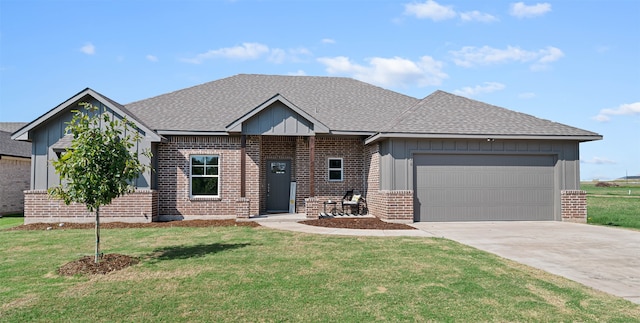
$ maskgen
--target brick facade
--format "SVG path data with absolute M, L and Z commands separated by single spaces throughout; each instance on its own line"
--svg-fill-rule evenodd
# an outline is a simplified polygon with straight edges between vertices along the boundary
M 157 184 L 160 199 L 158 219 L 163 220 L 226 218 L 236 218 L 238 210 L 237 202 L 240 198 L 241 168 L 241 144 L 240 137 L 212 136 L 175 136 L 169 138 L 168 142 L 159 144 L 157 168 L 158 179 Z M 219 155 L 220 192 L 217 198 L 190 197 L 190 155 Z M 246 174 L 247 182 L 245 183 L 246 195 L 244 203 L 249 203 L 249 214 L 258 214 L 259 188 L 256 182 L 249 180 L 259 178 L 258 169 L 260 144 L 259 137 L 248 136 L 246 147 Z
M 24 209 L 24 198 L 23 191 L 28 190 L 30 186 L 30 170 L 31 164 L 30 159 L 20 158 L 13 158 L 4 156 L 0 158 L 0 214 L 22 213 Z
M 569 222 L 573 222 L 586 223 L 587 219 L 587 212 L 586 191 L 580 190 L 563 190 L 561 193 L 561 207 L 562 221 Z
M 87 210 L 85 205 L 76 203 L 65 205 L 63 201 L 59 199 L 50 197 L 45 190 L 30 190 L 24 192 L 25 202 L 25 224 L 36 223 L 57 223 L 62 222 L 89 223 L 95 221 L 95 214 Z M 129 194 L 114 199 L 110 205 L 100 207 L 100 216 L 101 222 L 124 222 L 145 223 L 154 220 L 153 215 L 158 213 L 158 192 L 154 190 L 139 190 Z

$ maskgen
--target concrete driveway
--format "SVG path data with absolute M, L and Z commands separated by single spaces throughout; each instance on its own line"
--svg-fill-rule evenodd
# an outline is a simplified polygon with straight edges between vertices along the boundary
M 562 276 L 591 287 L 626 299 L 640 305 L 640 231 L 562 222 L 495 222 L 425 223 L 412 223 L 415 227 L 439 237 L 443 237 L 558 275 Z

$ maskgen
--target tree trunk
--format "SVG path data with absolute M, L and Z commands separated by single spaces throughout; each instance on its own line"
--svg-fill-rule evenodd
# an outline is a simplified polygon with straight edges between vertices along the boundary
M 95 226 L 96 245 L 95 246 L 95 263 L 99 263 L 100 257 L 100 231 L 99 210 L 99 205 L 96 209 Z

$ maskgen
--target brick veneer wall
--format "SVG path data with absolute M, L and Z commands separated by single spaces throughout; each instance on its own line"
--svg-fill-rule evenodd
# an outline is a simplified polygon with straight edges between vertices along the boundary
M 0 157 L 0 215 L 14 213 L 22 213 L 24 209 L 24 200 L 23 191 L 28 190 L 30 186 L 30 159 L 18 159 L 7 157 Z
M 367 204 L 369 212 L 373 215 L 379 218 L 389 220 L 413 220 L 413 190 L 404 190 L 394 191 L 380 190 L 380 170 L 379 166 L 380 161 L 379 146 L 377 143 L 366 147 L 366 160 L 365 164 L 367 168 L 366 179 L 367 177 Z
M 375 198 L 367 200 L 370 208 L 375 210 L 372 214 L 381 219 L 394 220 L 413 220 L 413 190 L 399 190 L 397 191 L 378 191 L 373 194 Z
M 586 191 L 580 190 L 563 190 L 561 193 L 561 208 L 562 220 L 568 222 L 573 222 L 586 223 L 587 219 L 587 212 Z
M 354 138 L 317 137 L 315 145 L 315 172 L 314 176 L 315 188 L 315 195 L 318 197 L 329 198 L 339 200 L 344 196 L 345 192 L 352 189 L 357 189 L 364 193 L 365 183 L 364 175 L 365 171 L 364 152 L 364 143 L 362 139 Z M 328 181 L 328 158 L 343 158 L 343 181 Z
M 182 219 L 232 218 L 237 217 L 238 207 L 237 203 L 240 198 L 241 168 L 241 144 L 240 137 L 210 136 L 173 136 L 165 143 L 158 144 L 158 190 L 160 195 L 159 212 L 159 220 Z M 218 155 L 220 159 L 220 198 L 190 198 L 190 155 Z M 258 170 L 260 143 L 259 137 L 248 136 L 246 147 L 246 191 L 246 200 L 242 203 L 249 203 L 249 214 L 258 214 L 259 188 L 255 180 L 259 177 Z
M 76 203 L 65 205 L 63 201 L 59 199 L 50 197 L 45 190 L 30 190 L 24 192 L 25 202 L 25 224 L 36 223 L 51 223 L 66 222 L 83 223 L 94 222 L 95 218 L 95 214 L 87 211 L 85 205 Z M 131 222 L 142 223 L 151 222 L 158 211 L 158 192 L 154 190 L 138 190 L 134 192 L 114 199 L 110 205 L 105 205 L 100 208 L 100 218 L 101 222 Z

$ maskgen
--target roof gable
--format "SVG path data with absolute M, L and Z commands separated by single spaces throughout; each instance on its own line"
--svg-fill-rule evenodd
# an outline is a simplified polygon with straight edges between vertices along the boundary
M 126 117 L 132 122 L 141 130 L 145 132 L 145 136 L 149 137 L 151 141 L 161 141 L 163 137 L 161 137 L 150 129 L 134 115 L 121 105 L 118 103 L 89 88 L 86 88 L 72 97 L 28 124 L 17 131 L 11 136 L 11 140 L 30 141 L 29 131 L 45 123 L 52 118 L 61 114 L 68 110 L 78 102 L 89 96 L 96 100 L 121 116 Z
M 232 132 L 241 132 L 247 134 L 263 134 L 286 135 L 310 135 L 313 133 L 328 133 L 330 129 L 315 118 L 296 106 L 280 94 L 277 94 L 271 98 L 247 113 L 227 126 L 225 131 Z

